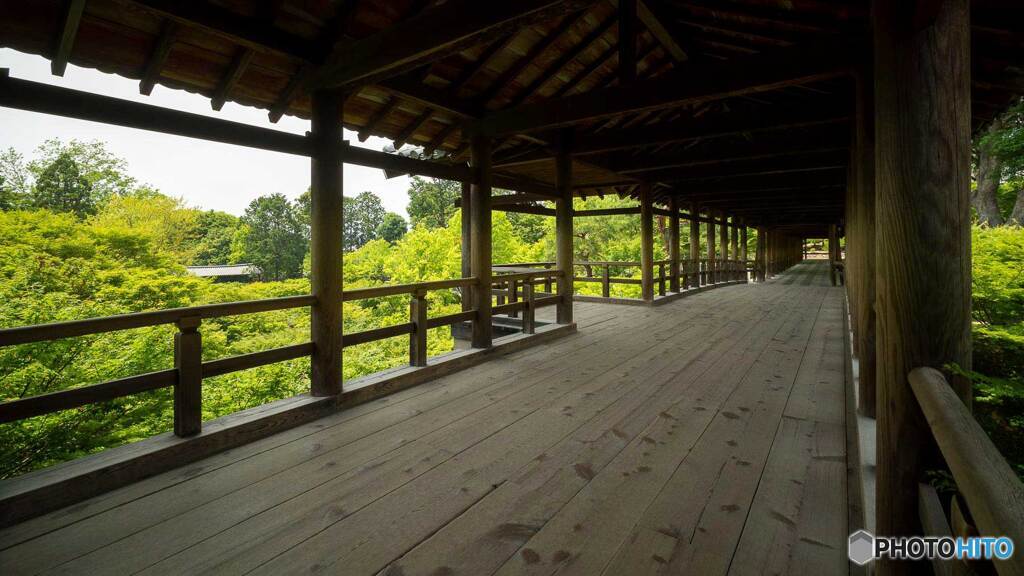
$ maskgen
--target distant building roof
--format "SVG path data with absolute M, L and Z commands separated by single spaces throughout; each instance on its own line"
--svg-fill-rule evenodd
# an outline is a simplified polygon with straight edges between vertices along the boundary
M 250 263 L 241 263 L 243 264 L 225 265 L 213 265 L 191 266 L 185 267 L 190 274 L 200 277 L 244 276 L 255 276 L 261 273 L 260 268 Z

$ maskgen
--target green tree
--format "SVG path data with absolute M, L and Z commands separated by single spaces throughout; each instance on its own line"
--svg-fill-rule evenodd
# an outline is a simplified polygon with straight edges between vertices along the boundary
M 377 238 L 378 230 L 384 220 L 385 210 L 379 198 L 371 192 L 366 191 L 359 194 L 354 198 L 344 198 L 343 205 L 343 246 L 346 251 L 353 250 Z
M 423 225 L 429 228 L 438 228 L 446 226 L 452 215 L 458 211 L 457 203 L 461 198 L 461 184 L 455 181 L 436 179 L 425 179 L 414 175 L 408 190 L 409 202 L 407 209 L 412 227 Z
M 186 206 L 183 199 L 170 197 L 148 188 L 140 188 L 128 194 L 111 197 L 91 220 L 96 224 L 105 227 L 122 227 L 135 231 L 152 239 L 154 243 L 173 256 L 177 263 L 186 264 L 193 260 L 200 236 L 198 225 L 200 211 Z
M 25 207 L 29 201 L 29 174 L 24 164 L 22 155 L 12 148 L 0 152 L 0 210 L 13 210 Z
M 91 183 L 82 174 L 77 163 L 71 154 L 63 153 L 41 169 L 37 176 L 31 197 L 33 207 L 46 209 L 58 212 L 67 212 L 83 217 L 96 213 L 101 200 L 94 193 Z
M 307 249 L 308 243 L 302 223 L 298 219 L 293 205 L 282 193 L 259 197 L 250 203 L 241 219 L 247 228 L 243 242 L 245 259 L 260 267 L 266 280 L 279 280 L 299 277 L 302 272 L 303 259 Z
M 239 219 L 233 215 L 221 211 L 208 210 L 198 214 L 196 221 L 196 231 L 197 239 L 193 258 L 191 263 L 195 265 L 203 265 L 232 263 L 231 247 L 236 231 L 239 226 Z
M 407 225 L 405 219 L 399 214 L 388 212 L 385 215 L 377 231 L 377 237 L 390 243 L 397 241 L 405 235 L 407 231 Z
M 46 140 L 36 151 L 36 158 L 28 164 L 28 170 L 37 180 L 48 166 L 63 156 L 68 156 L 75 161 L 83 178 L 88 181 L 98 204 L 115 195 L 126 195 L 134 191 L 138 185 L 137 181 L 127 173 L 127 162 L 108 151 L 105 144 L 99 141 L 85 142 L 73 139 L 66 143 L 57 138 Z

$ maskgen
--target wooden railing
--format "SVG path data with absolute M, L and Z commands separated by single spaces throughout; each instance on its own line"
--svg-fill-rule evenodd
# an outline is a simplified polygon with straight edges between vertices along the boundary
M 909 382 L 933 436 L 966 504 L 967 511 L 962 509 L 957 497 L 951 503 L 951 522 L 947 517 L 935 490 L 929 483 L 919 485 L 919 517 L 927 536 L 967 536 L 976 533 L 987 536 L 1007 536 L 1018 546 L 1024 543 L 1024 485 L 964 404 L 953 390 L 942 373 L 932 368 L 917 368 L 909 373 Z M 1000 574 L 1024 574 L 1024 555 L 1017 551 L 1011 559 L 994 562 L 994 566 Z M 948 562 L 935 561 L 936 574 L 956 573 Z M 967 525 L 967 517 L 972 518 L 977 530 Z
M 314 306 L 317 300 L 311 294 L 272 299 L 208 305 L 129 314 L 0 330 L 0 347 L 10 346 L 169 324 L 175 325 L 179 330 L 174 336 L 174 367 L 167 369 L 86 386 L 0 403 L 0 424 L 11 422 L 158 389 L 174 387 L 174 433 L 179 436 L 189 436 L 200 432 L 202 423 L 202 379 L 312 355 L 314 344 L 309 342 L 203 362 L 200 326 L 204 319 L 241 315 Z M 429 329 L 478 319 L 475 308 L 428 319 L 427 292 L 456 288 L 467 289 L 476 285 L 476 277 L 347 290 L 343 292 L 343 302 L 411 294 L 409 322 L 343 335 L 343 348 L 409 334 L 409 364 L 420 368 L 427 364 L 427 333 Z M 496 277 L 492 286 L 500 288 L 511 286 L 523 289 L 523 300 L 492 307 L 493 314 L 523 311 L 526 315 L 523 332 L 534 333 L 534 310 L 559 302 L 559 296 L 534 297 L 534 286 L 541 281 L 549 284 L 562 276 L 560 271 L 542 270 Z
M 681 289 L 729 281 L 743 280 L 752 269 L 754 261 L 728 260 L 715 260 L 712 266 L 707 259 L 696 260 L 680 260 L 679 280 Z M 636 261 L 575 261 L 574 266 L 577 272 L 582 269 L 583 275 L 574 277 L 574 283 L 601 283 L 601 297 L 611 298 L 611 284 L 642 286 L 642 278 L 617 276 L 612 273 L 617 269 L 640 268 L 643 263 Z M 653 280 L 659 296 L 665 296 L 671 277 L 669 272 L 671 261 L 666 259 L 653 262 Z M 546 261 L 542 262 L 526 262 L 495 265 L 496 270 L 505 267 L 532 267 L 542 269 L 549 269 L 555 266 L 555 262 Z M 550 284 L 545 289 L 550 292 Z

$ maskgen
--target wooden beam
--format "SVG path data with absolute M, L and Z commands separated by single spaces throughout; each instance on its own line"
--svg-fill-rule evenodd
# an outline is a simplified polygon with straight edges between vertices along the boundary
M 538 215 L 549 216 L 557 216 L 557 211 L 554 209 L 528 204 L 512 204 L 502 203 L 502 204 L 492 204 L 492 210 L 498 211 Z
M 163 23 L 160 34 L 148 58 L 140 83 L 140 92 L 144 95 L 150 95 L 160 75 L 161 71 L 172 48 L 178 31 L 178 23 L 168 20 Z
M 311 257 L 310 285 L 316 303 L 311 309 L 311 330 L 314 349 L 311 361 L 311 393 L 314 397 L 339 395 L 342 390 L 342 272 L 343 188 L 342 165 L 337 159 L 342 151 L 341 104 L 343 100 L 341 94 L 332 92 L 315 92 L 313 96 L 313 110 L 311 126 L 311 139 L 314 146 L 311 161 Z
M 292 101 L 298 95 L 313 73 L 313 67 L 308 64 L 303 64 L 296 73 L 291 76 L 287 84 L 274 103 L 271 107 L 268 116 L 271 123 L 277 123 L 280 119 L 289 108 Z
M 799 156 L 780 155 L 775 162 L 766 157 L 776 155 L 767 155 L 753 159 L 724 159 L 720 162 L 702 163 L 695 166 L 656 170 L 644 173 L 644 178 L 653 181 L 688 181 L 737 177 L 744 176 L 763 176 L 846 169 L 849 163 L 848 152 L 840 149 L 835 152 L 829 152 Z
M 573 45 L 570 49 L 565 51 L 545 68 L 543 72 L 539 75 L 512 100 L 508 106 L 516 106 L 533 96 L 559 73 L 564 67 L 575 59 L 608 31 L 615 22 L 615 17 L 609 17 Z
M 67 66 L 84 9 L 86 0 L 67 0 L 61 28 L 58 35 L 53 57 L 51 61 L 51 74 L 58 76 L 63 76 Z
M 312 62 L 316 61 L 320 56 L 315 45 L 305 38 L 285 32 L 265 20 L 243 16 L 233 11 L 208 2 L 182 2 L 175 0 L 125 0 L 130 3 L 141 7 L 162 17 L 169 18 L 180 24 L 197 27 L 217 36 L 253 49 L 271 51 Z
M 523 0 L 519 2 L 480 2 L 476 0 L 450 0 L 437 7 L 430 9 L 415 17 L 405 20 L 369 37 L 352 41 L 332 54 L 319 73 L 315 83 L 320 86 L 351 87 L 375 82 L 447 56 L 518 28 L 551 19 L 560 15 L 588 7 L 594 0 Z
M 680 43 L 678 36 L 678 32 L 674 32 L 668 29 L 665 23 L 669 18 L 665 15 L 659 15 L 651 8 L 652 2 L 645 0 L 637 0 L 637 16 L 656 40 L 662 46 L 675 62 L 683 62 L 689 59 L 687 52 Z
M 782 108 L 774 107 L 752 111 L 732 112 L 724 115 L 708 114 L 694 118 L 690 117 L 659 124 L 576 137 L 579 145 L 572 151 L 575 157 L 662 144 L 695 142 L 710 139 L 778 131 L 788 131 L 833 126 L 840 127 L 849 121 L 849 112 L 830 109 Z M 551 160 L 552 155 L 548 150 L 540 149 L 534 153 L 513 159 L 497 159 L 494 166 L 510 166 Z
M 430 119 L 434 112 L 432 108 L 427 108 L 417 117 L 404 128 L 396 137 L 393 141 L 395 149 L 398 150 Z
M 0 72 L 0 106 L 188 137 L 309 157 L 312 153 L 312 143 L 309 138 L 298 135 L 205 116 L 18 79 L 5 77 Z M 339 161 L 396 172 L 467 182 L 473 179 L 472 171 L 466 166 L 434 162 L 352 146 L 342 146 Z M 550 186 L 512 178 L 509 188 L 549 195 L 555 194 Z
M 584 17 L 580 16 L 568 16 L 550 32 L 546 34 L 528 50 L 525 55 L 513 62 L 511 66 L 504 71 L 485 89 L 478 95 L 474 97 L 474 106 L 483 110 L 488 102 L 504 89 L 508 84 L 512 82 L 538 57 L 557 41 L 561 36 Z
M 747 169 L 777 166 L 799 166 L 800 159 L 812 165 L 818 164 L 831 165 L 840 162 L 845 166 L 848 162 L 849 135 L 845 133 L 815 133 L 809 134 L 782 134 L 757 138 L 752 141 L 738 142 L 733 139 L 725 139 L 691 147 L 681 152 L 634 156 L 626 154 L 607 158 L 604 164 L 609 169 L 622 174 L 644 174 L 645 179 L 660 180 L 662 174 L 684 173 L 684 169 L 723 167 L 732 172 L 733 167 Z
M 782 49 L 714 64 L 692 61 L 684 63 L 670 73 L 654 78 L 623 84 L 574 96 L 503 110 L 481 121 L 480 128 L 495 136 L 549 129 L 597 119 L 687 104 L 695 104 L 775 90 L 788 86 L 810 83 L 846 75 L 851 70 L 852 48 L 845 46 L 833 46 L 827 49 L 802 46 L 798 49 Z
M 212 108 L 217 111 L 221 110 L 234 87 L 241 78 L 252 59 L 254 53 L 252 49 L 241 47 L 237 51 L 225 74 L 215 90 L 211 103 Z
M 637 76 L 637 6 L 638 0 L 617 0 L 618 24 L 618 52 L 619 56 L 618 71 L 619 82 L 624 85 L 635 81 Z

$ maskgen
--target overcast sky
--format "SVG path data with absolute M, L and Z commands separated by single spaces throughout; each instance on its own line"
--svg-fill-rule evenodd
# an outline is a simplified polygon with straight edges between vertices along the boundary
M 139 130 L 0 107 L 0 149 L 14 148 L 29 161 L 42 141 L 55 137 L 65 140 L 102 141 L 112 153 L 127 160 L 129 173 L 139 181 L 152 185 L 165 194 L 183 198 L 190 206 L 220 210 L 240 215 L 251 200 L 266 194 L 281 193 L 294 199 L 309 186 L 309 160 L 302 157 Z M 276 125 L 268 122 L 267 111 L 227 102 L 219 113 L 213 111 L 207 98 L 157 85 L 150 96 L 141 96 L 138 81 L 69 64 L 63 78 L 51 75 L 48 59 L 0 48 L 0 68 L 9 68 L 11 76 L 279 130 L 302 134 L 310 130 L 308 121 L 285 115 Z M 370 191 L 379 196 L 387 210 L 406 215 L 408 177 L 385 179 L 382 170 L 345 164 L 344 187 L 346 196 L 353 196 L 363 191 Z M 380 150 L 390 141 L 372 137 L 364 144 L 358 142 L 354 134 L 346 129 L 344 137 L 353 144 Z

